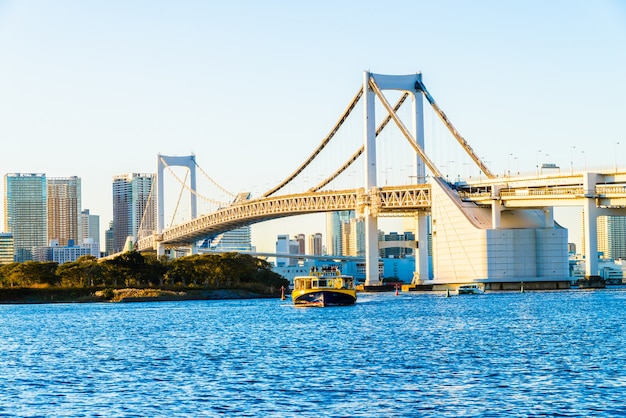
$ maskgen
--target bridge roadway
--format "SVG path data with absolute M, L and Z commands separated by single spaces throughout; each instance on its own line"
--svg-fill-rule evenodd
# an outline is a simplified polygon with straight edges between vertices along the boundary
M 325 212 L 354 210 L 360 213 L 368 206 L 374 215 L 396 216 L 430 210 L 430 184 L 404 186 L 390 186 L 379 188 L 371 193 L 365 193 L 364 188 L 335 191 L 327 191 L 260 198 L 243 201 L 209 214 L 203 215 L 191 221 L 166 229 L 160 234 L 155 234 L 138 240 L 136 248 L 140 251 L 156 250 L 158 244 L 171 247 L 189 245 L 205 238 L 247 225 L 283 217 Z
M 198 241 L 239 227 L 282 217 L 333 211 L 354 210 L 361 214 L 368 206 L 371 213 L 377 216 L 391 216 L 414 215 L 418 212 L 430 211 L 431 204 L 430 184 L 387 186 L 378 188 L 367 194 L 363 188 L 337 191 L 328 191 L 296 194 L 247 200 L 205 215 L 138 240 L 136 248 L 140 251 L 155 251 L 158 245 L 166 247 L 187 246 Z M 592 198 L 599 210 L 608 209 L 607 214 L 626 215 L 626 171 L 613 171 L 598 172 L 595 183 L 586 191 L 585 172 L 546 174 L 534 176 L 505 176 L 492 179 L 473 179 L 454 186 L 462 200 L 470 201 L 482 206 L 490 206 L 499 200 L 504 208 L 542 208 L 558 206 L 583 206 Z

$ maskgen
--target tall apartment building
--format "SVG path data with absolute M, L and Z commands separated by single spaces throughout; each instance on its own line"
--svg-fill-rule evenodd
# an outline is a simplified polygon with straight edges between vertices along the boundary
M 622 216 L 599 216 L 597 220 L 598 246 L 598 251 L 603 253 L 605 257 L 610 258 L 615 260 L 620 259 L 626 259 L 626 217 Z
M 327 253 L 330 255 L 344 255 L 342 233 L 342 224 L 355 218 L 355 211 L 337 211 L 327 213 L 327 220 L 326 224 L 327 232 Z
M 152 193 L 152 186 L 155 181 L 155 174 L 130 173 L 113 177 L 113 253 L 122 251 L 128 237 L 139 238 L 147 234 L 151 234 L 156 228 L 157 215 L 156 200 L 156 192 Z
M 100 237 L 99 215 L 91 215 L 89 209 L 85 209 L 81 212 L 79 225 L 80 231 L 80 240 L 76 243 L 80 245 L 90 238 L 95 243 L 101 244 Z
M 345 256 L 365 256 L 365 231 L 364 222 L 355 218 L 351 218 L 350 220 L 341 223 L 341 240 L 342 246 L 340 255 Z
M 626 217 L 620 216 L 599 216 L 596 223 L 597 229 L 597 251 L 607 258 L 611 258 L 615 260 L 622 259 L 626 259 Z M 586 247 L 584 238 L 587 230 L 584 220 L 584 213 L 581 214 L 582 231 L 581 254 L 585 254 Z
M 33 247 L 46 246 L 48 239 L 47 196 L 47 184 L 45 174 L 37 173 L 16 173 L 4 175 L 4 209 L 5 217 L 4 228 L 6 232 L 12 233 L 14 242 L 14 261 L 19 262 L 33 260 Z
M 59 178 L 51 177 L 47 178 L 47 210 L 48 240 L 57 240 L 60 246 L 66 246 L 70 240 L 78 244 L 80 234 L 79 227 L 79 223 L 81 211 L 81 179 L 76 176 Z
M 317 233 L 309 235 L 309 254 L 314 255 L 322 255 L 323 253 L 322 234 L 320 233 Z
M 300 233 L 293 238 L 297 242 L 298 246 L 298 254 L 306 254 L 305 238 L 305 234 Z

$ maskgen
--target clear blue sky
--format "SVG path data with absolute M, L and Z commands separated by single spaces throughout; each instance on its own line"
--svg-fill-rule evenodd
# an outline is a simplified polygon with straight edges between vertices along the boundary
M 281 1 L 12 1 L 0 0 L 0 173 L 42 172 L 51 177 L 78 175 L 83 179 L 83 207 L 100 216 L 102 230 L 112 218 L 111 182 L 114 175 L 130 172 L 156 172 L 156 153 L 176 155 L 196 154 L 198 164 L 225 188 L 234 191 L 263 191 L 290 173 L 308 155 L 330 129 L 361 83 L 363 70 L 394 75 L 421 72 L 431 93 L 469 143 L 498 173 L 510 168 L 512 154 L 521 171 L 532 171 L 540 158 L 566 167 L 570 165 L 594 167 L 626 165 L 626 3 L 622 1 L 338 1 L 295 2 Z M 256 228 L 255 242 L 263 250 L 271 250 L 276 234 L 305 232 L 273 222 L 268 226 Z

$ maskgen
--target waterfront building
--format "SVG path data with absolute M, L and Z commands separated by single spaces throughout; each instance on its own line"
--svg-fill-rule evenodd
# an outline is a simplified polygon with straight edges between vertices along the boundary
M 55 239 L 50 241 L 49 245 L 45 247 L 35 247 L 33 261 L 47 262 L 45 261 L 57 262 L 59 265 L 68 262 L 72 262 L 83 256 L 89 255 L 98 258 L 100 254 L 99 248 L 99 244 L 94 242 L 91 238 L 87 238 L 81 245 L 76 245 L 71 239 L 66 246 L 60 245 L 59 241 Z
M 2 232 L 0 235 L 0 264 L 8 264 L 14 262 L 14 241 L 12 233 Z
M 48 238 L 47 197 L 47 188 L 46 175 L 39 173 L 15 173 L 4 175 L 4 209 L 5 217 L 4 228 L 6 232 L 12 233 L 14 242 L 14 261 L 21 262 L 33 260 L 33 247 L 46 246 Z
M 402 258 L 413 255 L 413 248 L 409 245 L 415 242 L 415 234 L 411 232 L 405 232 L 402 234 L 395 232 L 391 232 L 387 234 L 382 233 L 379 240 L 385 243 L 397 243 L 397 246 L 389 246 L 381 245 L 379 252 L 381 257 L 386 258 Z
M 343 249 L 342 228 L 342 224 L 355 218 L 355 211 L 336 211 L 327 213 L 327 218 L 326 225 L 327 231 L 326 235 L 327 239 L 327 253 L 330 255 L 341 255 L 344 253 Z
M 122 252 L 129 236 L 139 240 L 143 235 L 151 234 L 155 231 L 157 218 L 156 193 L 152 193 L 152 188 L 155 178 L 154 174 L 131 173 L 113 177 L 113 253 Z
M 322 234 L 320 233 L 317 233 L 309 235 L 309 253 L 313 255 L 322 255 L 323 253 Z
M 89 209 L 85 209 L 81 212 L 80 221 L 80 237 L 79 244 L 84 242 L 88 239 L 92 239 L 96 243 L 100 243 L 100 235 L 99 216 L 90 214 Z
M 47 214 L 48 240 L 57 240 L 61 246 L 68 245 L 68 241 L 78 242 L 80 233 L 79 228 L 79 224 L 81 209 L 81 179 L 75 175 L 70 177 L 51 177 L 47 178 Z

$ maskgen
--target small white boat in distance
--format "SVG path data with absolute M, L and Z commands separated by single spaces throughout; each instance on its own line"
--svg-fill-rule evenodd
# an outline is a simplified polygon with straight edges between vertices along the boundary
M 466 294 L 482 294 L 485 292 L 476 284 L 463 284 L 458 287 L 458 293 L 459 295 Z

